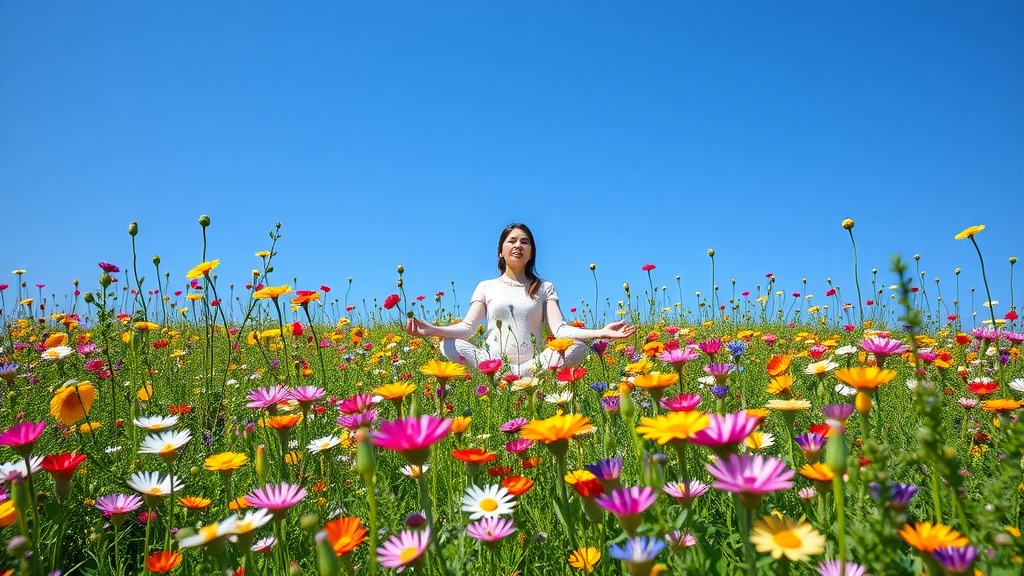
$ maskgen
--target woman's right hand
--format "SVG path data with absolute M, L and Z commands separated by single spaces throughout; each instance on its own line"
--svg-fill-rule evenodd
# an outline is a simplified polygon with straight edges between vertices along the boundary
M 436 327 L 431 324 L 413 317 L 408 320 L 405 328 L 407 333 L 413 336 L 427 337 L 432 335 L 432 329 Z

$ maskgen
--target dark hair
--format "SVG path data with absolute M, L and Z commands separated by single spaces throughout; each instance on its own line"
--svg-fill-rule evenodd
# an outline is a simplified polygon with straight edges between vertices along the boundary
M 500 234 L 498 244 L 498 255 L 497 267 L 500 273 L 504 273 L 506 269 L 505 259 L 500 256 L 503 244 L 509 234 L 516 229 L 522 230 L 526 235 L 530 243 L 531 251 L 531 257 L 528 261 L 525 269 L 525 273 L 529 281 L 526 287 L 526 291 L 531 298 L 535 297 L 536 293 L 541 285 L 541 280 L 537 275 L 535 271 L 535 264 L 537 253 L 536 244 L 531 230 L 524 223 L 512 223 L 505 228 Z

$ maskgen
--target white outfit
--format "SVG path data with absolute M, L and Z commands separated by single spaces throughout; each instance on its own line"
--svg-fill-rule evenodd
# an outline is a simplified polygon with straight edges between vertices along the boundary
M 470 312 L 458 326 L 462 334 L 473 335 L 483 318 L 481 314 L 472 312 L 472 302 L 480 302 L 484 305 L 488 328 L 485 334 L 485 349 L 477 348 L 465 339 L 450 338 L 442 340 L 441 351 L 448 359 L 476 369 L 482 360 L 497 358 L 505 360 L 513 373 L 523 376 L 530 375 L 538 369 L 545 369 L 555 366 L 577 366 L 585 360 L 586 345 L 578 342 L 562 353 L 545 348 L 541 329 L 548 301 L 558 302 L 558 297 L 552 284 L 543 280 L 534 298 L 530 298 L 524 286 L 500 277 L 479 283 L 472 295 Z M 574 338 L 581 331 L 564 322 L 553 329 L 554 336 L 562 338 Z M 543 350 L 537 355 L 536 349 Z

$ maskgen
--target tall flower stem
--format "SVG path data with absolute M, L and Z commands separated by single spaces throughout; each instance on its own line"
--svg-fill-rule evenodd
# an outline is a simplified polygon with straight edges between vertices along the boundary
M 378 524 L 377 511 L 377 504 L 374 491 L 374 479 L 372 474 L 364 475 L 366 487 L 367 501 L 369 508 L 369 520 L 370 524 L 369 537 L 369 550 L 373 553 L 377 547 Z M 377 569 L 377 563 L 371 559 L 369 563 L 370 576 L 375 576 Z M 351 573 L 351 564 L 349 567 Z
M 986 275 L 984 262 L 982 254 L 973 234 L 972 233 L 969 237 L 976 249 L 979 259 L 983 282 L 986 292 L 986 297 L 989 305 L 988 307 L 993 329 L 997 326 L 995 321 L 994 308 Z
M 576 537 L 575 528 L 568 504 L 568 496 L 564 478 L 566 474 L 566 461 L 564 449 L 559 450 L 554 444 L 549 444 L 556 459 L 558 473 L 557 481 L 559 488 L 559 503 L 566 526 L 567 531 L 571 546 L 575 549 L 579 548 Z
M 430 531 L 430 545 L 433 549 L 444 576 L 451 576 L 447 563 L 444 558 L 439 542 L 439 536 L 435 528 L 432 504 L 425 478 L 425 472 L 421 472 L 417 478 L 417 485 L 419 490 L 420 504 L 423 509 L 426 516 L 428 527 Z
M 833 494 L 835 502 L 837 521 L 838 552 L 841 569 L 845 573 L 846 552 L 845 515 L 844 486 L 841 474 L 837 474 L 832 478 L 833 488 Z
M 858 302 L 858 309 L 860 325 L 863 327 L 864 320 L 863 307 L 864 303 L 859 282 L 859 267 L 856 242 L 852 231 L 854 224 L 853 220 L 848 219 L 843 221 L 843 227 L 847 229 L 849 233 L 853 249 L 854 261 L 854 279 L 857 292 Z

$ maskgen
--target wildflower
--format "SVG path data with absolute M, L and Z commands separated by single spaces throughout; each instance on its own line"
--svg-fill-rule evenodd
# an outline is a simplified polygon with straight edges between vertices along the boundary
M 601 557 L 599 550 L 593 547 L 584 547 L 573 551 L 569 556 L 568 562 L 571 567 L 590 573 L 594 570 Z
M 670 442 L 676 443 L 692 439 L 695 434 L 707 427 L 710 423 L 709 416 L 703 412 L 695 411 L 686 411 L 684 412 L 671 412 L 662 416 L 652 418 L 648 417 L 642 418 L 640 424 L 635 430 L 648 440 L 655 440 L 660 446 Z
M 834 374 L 840 381 L 853 388 L 859 391 L 876 389 L 877 387 L 890 381 L 898 374 L 893 370 L 886 370 L 875 367 L 853 367 L 851 368 L 843 368 L 835 371 Z
M 291 287 L 287 285 L 282 285 L 280 286 L 264 288 L 253 293 L 252 298 L 255 299 L 271 299 L 275 300 L 281 296 L 291 291 Z
M 621 545 L 613 545 L 608 552 L 612 557 L 626 562 L 628 571 L 633 575 L 648 574 L 656 556 L 666 547 L 665 542 L 657 538 L 645 537 L 631 538 Z
M 184 486 L 179 478 L 170 476 L 161 477 L 160 472 L 147 472 L 142 471 L 132 474 L 127 483 L 132 488 L 144 496 L 150 501 L 157 501 L 168 495 L 173 491 L 178 491 L 182 490 Z
M 159 431 L 173 427 L 178 423 L 179 419 L 175 414 L 171 416 L 146 416 L 133 419 L 133 423 L 140 428 L 153 432 Z
M 302 501 L 306 494 L 306 490 L 298 485 L 285 482 L 277 485 L 267 485 L 262 488 L 254 490 L 245 496 L 249 504 L 253 506 L 266 509 L 272 513 L 276 519 L 283 518 L 288 509 Z
M 766 367 L 769 376 L 773 377 L 778 376 L 788 371 L 791 363 L 791 357 L 786 354 L 780 354 L 772 357 L 767 364 Z
M 821 561 L 818 566 L 818 572 L 819 576 L 839 576 L 844 573 L 847 576 L 866 576 L 866 568 L 854 562 L 846 562 L 845 566 L 838 560 Z
M 407 382 L 396 382 L 390 384 L 382 385 L 372 390 L 373 394 L 380 396 L 386 400 L 395 401 L 399 401 L 416 390 L 416 386 Z
M 329 521 L 324 526 L 327 536 L 327 540 L 331 545 L 337 555 L 340 556 L 350 553 L 360 544 L 365 540 L 367 532 L 365 528 L 362 527 L 360 519 L 356 517 L 342 517 Z
M 578 414 L 569 414 L 567 415 L 558 415 L 545 419 L 531 421 L 522 428 L 521 434 L 523 438 L 550 444 L 564 442 L 571 438 L 591 431 L 595 428 L 590 424 L 589 418 Z
M 208 470 L 221 472 L 221 473 L 233 471 L 245 465 L 248 461 L 248 457 L 246 454 L 234 452 L 224 452 L 207 457 L 204 462 L 204 467 Z
M 307 446 L 307 450 L 312 454 L 317 454 L 328 450 L 342 443 L 342 439 L 336 435 L 329 435 L 324 437 L 312 440 Z
M 933 557 L 947 574 L 958 575 L 971 573 L 970 568 L 978 553 L 977 549 L 970 545 L 963 546 L 946 546 L 938 548 L 933 552 Z
M 147 436 L 141 444 L 139 454 L 156 454 L 166 461 L 173 461 L 176 457 L 177 451 L 187 443 L 191 438 L 191 432 L 187 429 L 182 431 L 168 431 L 154 435 Z
M 679 482 L 667 482 L 662 490 L 671 497 L 677 500 L 684 508 L 689 506 L 700 496 L 707 492 L 709 486 L 698 480 L 691 480 L 687 483 Z
M 398 294 L 391 294 L 387 296 L 383 304 L 384 309 L 389 310 L 393 309 L 400 301 L 401 299 Z
M 461 500 L 462 504 L 462 511 L 470 514 L 470 520 L 475 520 L 486 517 L 494 517 L 512 514 L 516 501 L 506 488 L 499 485 L 489 485 L 481 487 L 470 484 Z
M 730 451 L 744 441 L 759 424 L 759 418 L 752 416 L 746 412 L 739 412 L 722 415 L 712 414 L 708 415 L 709 420 L 707 426 L 694 434 L 692 441 L 696 444 L 702 445 L 722 453 Z
M 289 399 L 289 393 L 288 389 L 280 385 L 276 385 L 271 387 L 256 389 L 249 392 L 248 397 L 250 401 L 246 404 L 246 408 L 261 409 L 275 407 L 279 403 Z
M 749 449 L 753 451 L 759 451 L 774 445 L 774 437 L 771 433 L 754 430 L 744 441 L 744 445 Z
M 979 232 L 985 229 L 985 225 L 976 225 L 967 228 L 957 234 L 954 238 L 956 240 L 960 240 L 972 237 Z
M 111 520 L 117 525 L 124 521 L 130 514 L 142 506 L 142 499 L 136 495 L 116 494 L 104 495 L 95 501 L 96 508 L 110 516 Z
M 420 372 L 426 375 L 436 378 L 439 382 L 444 383 L 451 378 L 463 376 L 465 373 L 465 366 L 452 362 L 439 361 L 435 360 L 430 360 L 427 364 L 420 368 Z
M 714 488 L 737 493 L 742 503 L 749 508 L 755 508 L 764 494 L 791 488 L 793 471 L 786 468 L 784 461 L 773 458 L 766 458 L 760 455 L 739 455 L 731 454 L 707 466 L 708 472 L 715 477 Z
M 596 503 L 616 516 L 621 526 L 627 533 L 632 534 L 640 526 L 642 513 L 654 503 L 657 497 L 651 487 L 624 487 L 613 490 L 607 494 L 603 494 L 595 498 Z
M 939 523 L 933 524 L 929 522 L 919 522 L 912 526 L 908 524 L 897 532 L 911 547 L 923 552 L 930 553 L 941 547 L 950 546 L 962 547 L 969 544 L 969 540 L 961 534 L 948 526 Z
M 469 536 L 482 542 L 486 545 L 490 546 L 499 542 L 516 531 L 516 527 L 511 519 L 492 517 L 485 517 L 467 526 L 466 531 Z
M 67 346 L 55 346 L 57 347 L 47 348 L 42 354 L 41 359 L 46 361 L 57 360 L 62 360 L 73 352 L 73 349 Z
M 45 429 L 45 422 L 35 422 L 27 421 L 14 424 L 8 429 L 0 434 L 0 445 L 8 446 L 24 458 L 30 454 L 36 442 Z
M 199 546 L 205 546 L 228 536 L 231 534 L 230 529 L 233 523 L 228 521 L 209 524 L 200 528 L 196 534 L 181 539 L 178 543 L 178 548 L 187 548 Z
M 768 553 L 777 560 L 784 556 L 791 561 L 797 562 L 808 560 L 810 556 L 820 554 L 824 551 L 826 537 L 816 530 L 808 523 L 787 518 L 780 519 L 774 516 L 769 516 L 754 522 L 752 529 L 750 539 L 759 553 Z
M 396 572 L 401 572 L 407 567 L 418 560 L 424 553 L 429 543 L 431 534 L 429 528 L 418 531 L 406 530 L 390 537 L 377 551 L 377 560 L 383 567 L 396 568 Z
M 214 261 L 204 262 L 191 269 L 186 275 L 186 279 L 197 279 L 209 275 L 210 272 L 219 265 L 219 260 L 212 260 Z
M 180 563 L 182 559 L 181 553 L 173 551 L 168 551 L 164 550 L 151 553 L 146 559 L 145 566 L 147 570 L 156 574 L 164 574 L 173 571 Z
M 980 403 L 983 411 L 990 412 L 1004 413 L 1020 409 L 1023 404 L 1022 402 L 1010 399 L 995 399 L 991 400 L 987 400 Z
M 512 496 L 520 496 L 530 490 L 533 486 L 534 482 L 528 478 L 521 476 L 508 476 L 502 480 L 501 485 L 503 488 L 507 489 Z
M 371 442 L 375 445 L 385 449 L 399 451 L 409 464 L 422 465 L 429 455 L 429 447 L 447 435 L 451 427 L 452 420 L 425 415 L 418 418 L 406 418 L 382 423 L 380 430 L 371 434 Z

